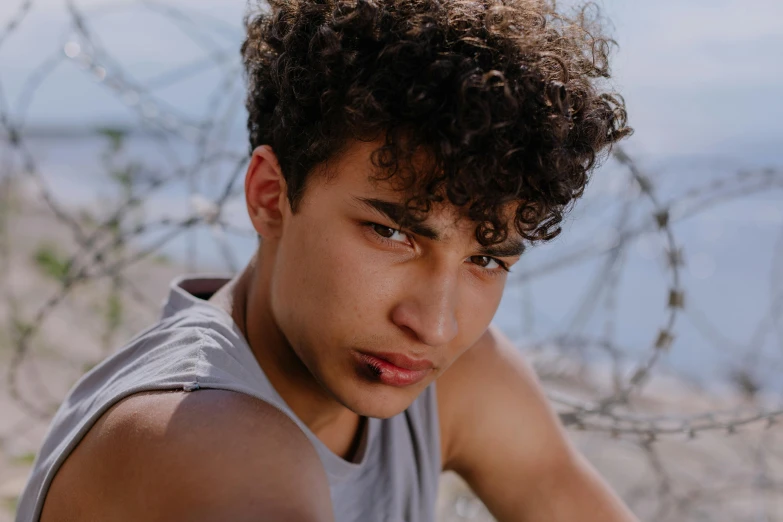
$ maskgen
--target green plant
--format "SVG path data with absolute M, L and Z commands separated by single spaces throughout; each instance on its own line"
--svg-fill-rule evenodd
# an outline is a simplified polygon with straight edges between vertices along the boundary
M 35 453 L 31 452 L 27 452 L 20 455 L 12 457 L 13 464 L 18 465 L 32 465 L 36 457 Z
M 3 499 L 3 503 L 6 508 L 7 509 L 13 514 L 15 514 L 17 509 L 18 503 L 18 497 L 13 497 L 9 498 Z
M 43 273 L 59 281 L 63 281 L 69 270 L 69 263 L 56 249 L 51 243 L 42 243 L 36 250 L 33 257 L 36 264 Z

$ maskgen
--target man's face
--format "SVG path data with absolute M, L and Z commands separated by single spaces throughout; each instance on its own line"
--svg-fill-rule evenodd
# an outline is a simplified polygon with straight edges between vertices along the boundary
M 393 217 L 404 196 L 384 182 L 373 181 L 370 155 L 377 143 L 357 143 L 329 166 L 334 176 L 312 175 L 296 213 L 287 208 L 275 255 L 271 284 L 271 308 L 276 322 L 297 355 L 317 381 L 335 399 L 357 414 L 385 418 L 401 412 L 485 332 L 498 306 L 506 280 L 506 268 L 518 260 L 519 239 L 509 232 L 509 240 L 487 251 L 475 240 L 475 223 L 460 217 L 452 206 L 435 206 L 421 226 L 401 231 Z M 394 359 L 400 355 L 408 356 L 415 361 Z

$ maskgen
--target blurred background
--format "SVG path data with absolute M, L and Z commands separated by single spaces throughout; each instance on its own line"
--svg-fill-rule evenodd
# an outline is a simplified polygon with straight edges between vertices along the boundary
M 598 4 L 617 41 L 612 83 L 625 97 L 634 134 L 600 167 L 554 243 L 531 249 L 515 267 L 495 321 L 530 358 L 575 442 L 644 521 L 783 521 L 783 249 L 783 3 L 778 0 L 606 0 Z M 86 371 L 156 319 L 170 279 L 185 272 L 235 272 L 246 264 L 257 243 L 243 211 L 242 185 L 247 153 L 243 82 L 239 52 L 246 2 L 221 0 L 1 0 L 0 5 L 0 419 L 0 521 L 9 520 L 51 416 L 70 387 Z M 440 521 L 492 519 L 459 478 L 444 474 L 440 504 Z

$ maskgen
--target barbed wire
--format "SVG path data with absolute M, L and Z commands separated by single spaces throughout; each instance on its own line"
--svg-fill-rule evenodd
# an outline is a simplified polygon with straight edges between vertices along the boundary
M 23 0 L 19 5 L 16 14 L 11 17 L 10 18 L 0 32 L 0 47 L 4 44 L 6 38 L 19 26 L 30 11 L 33 5 L 33 0 Z
M 111 317 L 98 335 L 103 352 L 86 359 L 55 349 L 42 354 L 38 348 L 50 327 L 85 288 L 108 282 L 106 310 L 114 310 L 124 298 L 138 306 L 140 317 L 153 318 L 157 303 L 133 273 L 175 241 L 185 240 L 185 271 L 195 271 L 199 260 L 198 230 L 208 231 L 223 264 L 233 273 L 240 268 L 242 256 L 231 238 L 255 242 L 255 234 L 230 216 L 231 205 L 241 205 L 242 188 L 237 181 L 247 167 L 246 145 L 229 139 L 243 106 L 244 91 L 238 50 L 216 39 L 241 33 L 241 29 L 204 14 L 158 1 L 107 2 L 87 11 L 72 0 L 65 0 L 67 33 L 56 52 L 32 68 L 12 101 L 0 75 L 1 188 L 0 235 L 0 282 L 11 347 L 5 390 L 25 415 L 0 433 L 0 451 L 38 423 L 50 420 L 63 394 L 48 387 L 47 360 L 74 366 L 75 378 L 119 342 L 126 319 Z M 735 479 L 734 488 L 746 488 L 759 498 L 781 491 L 782 455 L 774 450 L 783 417 L 783 390 L 766 387 L 754 368 L 783 366 L 783 229 L 774 246 L 769 305 L 746 342 L 729 339 L 691 297 L 682 272 L 687 266 L 687 242 L 677 238 L 679 226 L 716 208 L 783 190 L 783 169 L 777 167 L 745 168 L 715 176 L 673 195 L 656 189 L 657 181 L 624 147 L 615 147 L 609 161 L 626 188 L 615 215 L 600 222 L 607 234 L 598 240 L 588 235 L 533 262 L 523 262 L 509 282 L 517 287 L 597 261 L 599 267 L 567 322 L 554 334 L 527 341 L 525 347 L 563 422 L 578 437 L 599 437 L 618 448 L 630 447 L 642 455 L 655 487 L 629 486 L 624 497 L 632 503 L 648 501 L 651 490 L 659 503 L 652 512 L 656 520 L 675 520 L 684 513 L 696 513 L 717 501 L 727 486 L 688 485 L 665 447 L 680 440 L 692 446 L 719 433 L 751 458 L 752 469 Z M 166 158 L 166 166 L 140 164 L 126 148 L 133 133 L 121 128 L 100 131 L 108 149 L 96 155 L 95 164 L 103 163 L 121 192 L 104 212 L 72 206 L 52 188 L 51 168 L 40 162 L 42 144 L 27 122 L 30 109 L 54 72 L 65 66 L 75 67 L 135 116 L 139 136 L 152 137 L 153 146 Z M 136 80 L 126 64 L 108 52 L 93 25 L 94 18 L 132 8 L 161 18 L 184 33 L 202 55 L 143 81 Z M 46 298 L 32 306 L 22 298 L 11 279 L 19 236 L 9 224 L 14 218 L 12 198 L 25 200 L 29 206 L 52 215 L 57 225 L 68 232 L 67 255 L 52 261 L 57 272 Z M 634 244 L 656 237 L 664 280 L 658 295 L 640 296 L 636 305 L 662 310 L 663 318 L 644 347 L 618 342 L 621 295 Z M 667 376 L 659 366 L 675 347 L 682 316 L 713 348 L 737 354 L 733 394 L 704 389 L 683 375 Z M 200 116 L 173 106 L 160 92 L 210 70 L 218 80 Z M 700 408 L 679 411 L 677 399 L 655 387 L 656 379 L 667 379 L 696 394 Z M 0 52 L 14 33 L 21 30 L 35 3 L 22 1 L 0 31 Z M 188 206 L 186 212 L 151 212 L 150 203 L 167 191 L 176 193 Z M 478 520 L 484 512 L 471 506 L 472 497 L 461 494 L 452 501 L 449 513 L 457 518 Z M 536 293 L 525 289 L 523 311 L 527 337 L 532 335 Z M 599 215 L 601 199 L 579 206 L 584 215 Z M 776 336 L 781 349 L 769 355 L 762 350 L 768 336 Z M 589 332 L 592 319 L 603 313 L 602 333 Z M 609 360 L 608 368 L 597 365 L 591 354 L 597 353 Z M 774 507 L 763 507 L 764 520 L 774 520 Z M 182 147 L 194 153 L 183 159 Z

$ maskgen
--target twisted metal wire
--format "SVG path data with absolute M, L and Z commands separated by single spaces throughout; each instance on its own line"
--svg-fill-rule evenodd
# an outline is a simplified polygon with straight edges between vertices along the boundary
M 64 261 L 65 269 L 54 292 L 26 316 L 7 281 L 0 282 L 0 292 L 8 303 L 13 347 L 4 385 L 10 396 L 29 416 L 0 433 L 0 448 L 39 420 L 50 419 L 61 397 L 49 392 L 36 368 L 35 342 L 47 321 L 51 321 L 79 288 L 109 279 L 130 298 L 153 309 L 155 304 L 135 286 L 131 271 L 174 240 L 186 239 L 186 269 L 193 270 L 200 254 L 194 229 L 209 230 L 225 265 L 234 272 L 240 268 L 240 258 L 226 238 L 236 236 L 256 240 L 253 232 L 231 222 L 225 209 L 242 198 L 238 180 L 248 164 L 243 144 L 229 143 L 230 128 L 241 109 L 244 94 L 238 53 L 219 44 L 211 34 L 236 30 L 219 22 L 160 1 L 138 0 L 120 5 L 105 3 L 103 12 L 135 6 L 171 22 L 192 40 L 205 55 L 141 83 L 125 67 L 107 51 L 91 26 L 102 11 L 85 12 L 74 0 L 65 0 L 70 33 L 58 52 L 32 69 L 16 100 L 9 100 L 0 75 L 0 144 L 3 148 L 0 187 L 22 179 L 34 185 L 37 200 L 69 231 L 75 247 Z M 655 481 L 655 494 L 660 501 L 655 520 L 695 512 L 721 496 L 722 488 L 674 486 L 680 480 L 660 447 L 661 441 L 702 439 L 719 433 L 748 443 L 739 444 L 755 467 L 751 478 L 740 476 L 734 482 L 758 494 L 780 491 L 781 483 L 773 463 L 783 461 L 775 445 L 783 412 L 783 397 L 756 394 L 751 373 L 737 375 L 753 393 L 734 408 L 714 407 L 695 413 L 679 413 L 649 388 L 661 361 L 676 346 L 677 328 L 681 315 L 718 348 L 742 349 L 745 366 L 762 358 L 760 348 L 766 335 L 777 335 L 783 356 L 783 270 L 773 271 L 769 287 L 775 290 L 767 313 L 747 343 L 730 341 L 687 297 L 682 271 L 686 264 L 687 245 L 677 239 L 677 225 L 719 206 L 783 189 L 783 169 L 772 167 L 741 170 L 708 180 L 668 199 L 656 191 L 655 178 L 622 147 L 615 147 L 610 160 L 614 169 L 623 169 L 632 197 L 626 200 L 611 225 L 610 241 L 584 240 L 554 253 L 538 265 L 525 265 L 514 275 L 512 284 L 520 285 L 600 259 L 601 267 L 565 330 L 525 347 L 531 354 L 548 355 L 535 364 L 564 425 L 572 429 L 575 436 L 606 437 L 641 451 Z M 28 136 L 27 114 L 40 89 L 59 67 L 75 66 L 134 113 L 144 133 L 155 137 L 158 148 L 169 160 L 170 168 L 145 166 L 137 171 L 133 189 L 114 202 L 112 210 L 87 226 L 76 211 L 57 197 L 39 163 L 35 141 Z M 662 239 L 665 270 L 663 320 L 642 352 L 636 347 L 621 346 L 616 340 L 618 296 L 632 243 L 651 234 Z M 211 95 L 204 115 L 187 114 L 169 104 L 155 92 L 210 69 L 219 71 L 221 81 Z M 191 210 L 183 216 L 139 217 L 136 211 L 160 192 L 181 183 Z M 596 349 L 611 359 L 611 389 L 587 377 L 581 380 L 577 391 L 557 387 L 558 379 L 584 377 L 591 369 L 584 355 Z M 0 31 L 0 51 L 14 32 L 22 29 L 35 3 L 25 0 Z M 474 519 L 483 516 L 470 496 L 460 495 L 450 507 L 455 518 Z M 8 265 L 12 246 L 5 242 L 9 218 L 0 212 L 0 268 Z M 602 337 L 581 332 L 585 325 L 599 310 L 606 313 Z M 25 380 L 38 380 L 41 396 L 32 398 L 21 383 L 23 366 Z M 181 159 L 175 149 L 183 143 L 196 152 L 192 161 Z M 783 267 L 783 232 L 775 248 L 775 266 Z M 206 181 L 219 181 L 211 199 L 202 195 Z M 627 490 L 627 499 L 646 493 L 641 486 Z M 532 295 L 526 294 L 526 314 L 533 314 Z M 634 221 L 642 207 L 648 218 Z M 8 210 L 10 192 L 0 200 Z M 758 512 L 773 513 L 775 509 L 766 505 Z M 760 441 L 749 441 L 759 433 L 765 434 Z

